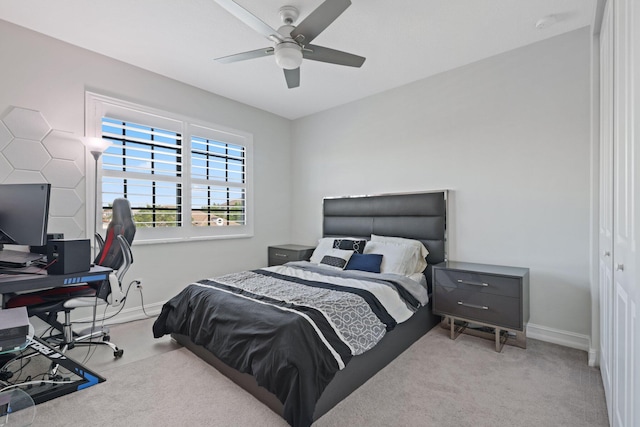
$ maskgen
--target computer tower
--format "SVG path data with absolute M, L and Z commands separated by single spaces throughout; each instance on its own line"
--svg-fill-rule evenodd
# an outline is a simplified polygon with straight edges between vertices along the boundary
M 91 262 L 91 251 L 89 239 L 54 239 L 47 242 L 47 262 L 49 266 L 47 270 L 49 274 L 68 274 L 89 271 Z

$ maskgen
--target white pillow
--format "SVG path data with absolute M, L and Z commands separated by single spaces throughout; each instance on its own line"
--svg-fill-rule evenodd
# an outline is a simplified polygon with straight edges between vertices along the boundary
M 419 253 L 418 249 L 410 245 L 403 245 L 377 241 L 369 241 L 365 247 L 364 254 L 382 254 L 381 273 L 390 273 L 408 276 L 416 272 L 416 259 Z
M 372 234 L 371 237 L 371 241 L 391 243 L 405 245 L 409 245 L 417 249 L 415 263 L 415 270 L 410 273 L 422 273 L 426 269 L 427 265 L 426 258 L 429 253 L 426 247 L 418 240 L 396 237 L 387 236 L 383 236 Z
M 335 249 L 333 248 L 328 250 L 321 260 L 320 264 L 328 266 L 336 269 L 343 270 L 349 261 L 354 252 L 354 251 Z
M 310 258 L 310 262 L 317 264 L 319 264 L 324 256 L 328 250 L 333 248 L 333 243 L 336 238 L 320 238 L 317 246 L 314 250 Z

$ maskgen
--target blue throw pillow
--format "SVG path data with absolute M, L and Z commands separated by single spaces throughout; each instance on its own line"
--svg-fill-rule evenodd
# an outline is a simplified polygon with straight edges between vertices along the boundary
M 382 254 L 362 254 L 354 253 L 349 260 L 344 270 L 357 270 L 371 272 L 376 273 L 380 273 L 380 269 L 383 256 Z

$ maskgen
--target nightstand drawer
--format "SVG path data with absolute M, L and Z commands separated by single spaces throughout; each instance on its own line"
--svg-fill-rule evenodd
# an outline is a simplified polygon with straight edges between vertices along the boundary
M 269 253 L 269 262 L 277 262 L 284 263 L 288 262 L 297 257 L 298 253 L 293 251 L 284 250 L 282 249 L 270 248 Z
M 268 246 L 268 265 L 271 266 L 284 264 L 293 261 L 303 261 L 308 260 L 313 252 L 314 247 L 298 245 L 280 245 L 276 246 Z
M 484 293 L 519 298 L 521 290 L 520 282 L 520 278 L 516 278 L 466 271 L 462 271 L 443 269 L 435 269 L 436 276 L 435 281 L 441 286 L 474 292 Z
M 507 328 L 522 330 L 522 314 L 520 309 L 521 304 L 518 298 L 466 290 L 458 288 L 450 287 L 436 286 L 434 298 L 434 312 L 441 315 L 448 315 L 481 322 Z

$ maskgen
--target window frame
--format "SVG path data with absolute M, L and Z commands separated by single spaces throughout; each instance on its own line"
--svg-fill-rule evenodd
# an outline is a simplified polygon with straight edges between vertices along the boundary
M 253 134 L 212 123 L 203 122 L 186 116 L 91 92 L 85 91 L 85 137 L 102 137 L 102 120 L 104 116 L 147 126 L 156 127 L 180 133 L 182 140 L 182 176 L 173 179 L 182 184 L 182 209 L 183 225 L 178 227 L 137 227 L 135 244 L 212 239 L 245 238 L 254 236 L 253 173 Z M 243 188 L 245 199 L 245 224 L 225 226 L 192 226 L 191 221 L 192 185 L 202 184 L 208 181 L 200 179 L 192 179 L 192 155 L 191 142 L 193 136 L 245 147 L 244 184 L 233 183 L 232 187 Z M 102 155 L 97 162 L 88 150 L 86 154 L 87 208 L 87 230 L 93 230 L 92 224 L 100 224 L 102 215 L 102 186 L 103 176 L 123 176 L 129 173 L 106 171 L 102 169 Z M 216 187 L 222 184 L 217 180 L 209 180 L 208 185 Z M 98 194 L 94 194 L 96 175 L 98 180 Z M 98 211 L 94 213 L 97 195 Z M 102 235 L 104 230 L 98 230 Z

